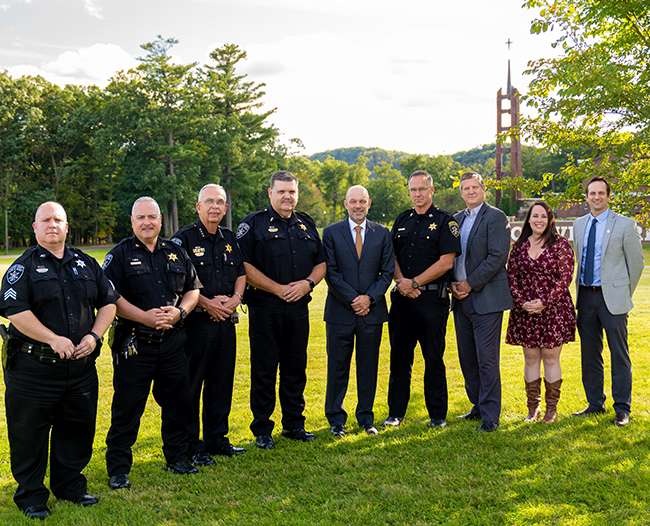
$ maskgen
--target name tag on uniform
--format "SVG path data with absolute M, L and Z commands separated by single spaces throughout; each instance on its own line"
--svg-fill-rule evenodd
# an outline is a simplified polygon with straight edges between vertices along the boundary
M 136 259 L 137 260 L 133 260 L 129 263 L 133 266 L 136 265 L 141 265 L 141 261 L 140 261 Z
M 268 229 L 269 232 L 273 233 L 278 232 L 278 228 L 273 226 L 270 226 Z
M 36 272 L 41 273 L 46 273 L 50 270 L 46 267 L 43 266 L 39 266 L 36 268 Z
M 405 226 L 404 228 L 398 228 L 398 231 L 402 231 L 406 230 Z

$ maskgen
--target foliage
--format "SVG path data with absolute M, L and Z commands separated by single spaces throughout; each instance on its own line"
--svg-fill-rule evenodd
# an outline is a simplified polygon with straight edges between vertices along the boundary
M 344 161 L 348 164 L 352 165 L 357 163 L 360 157 L 366 157 L 366 167 L 371 173 L 377 174 L 375 167 L 389 164 L 395 169 L 400 170 L 400 161 L 404 158 L 411 155 L 403 152 L 386 150 L 378 148 L 348 147 L 346 148 L 340 148 L 317 153 L 310 156 L 310 160 L 324 161 L 329 156 L 336 160 Z
M 407 182 L 400 172 L 394 168 L 389 163 L 384 165 L 375 167 L 376 177 L 369 180 L 367 188 L 372 202 L 368 217 L 372 220 L 387 225 L 392 223 L 398 214 L 412 206 L 407 187 Z
M 583 180 L 596 174 L 606 176 L 613 184 L 612 207 L 648 223 L 650 219 L 650 207 L 644 206 L 649 196 L 650 163 L 650 12 L 644 0 L 526 0 L 524 7 L 539 10 L 539 17 L 532 21 L 531 32 L 537 34 L 557 29 L 559 35 L 552 47 L 562 52 L 559 56 L 530 61 L 526 73 L 532 77 L 525 101 L 538 115 L 522 119 L 521 132 L 523 138 L 536 141 L 551 153 L 580 150 L 580 157 L 570 157 L 560 176 L 566 180 L 566 199 L 581 196 Z

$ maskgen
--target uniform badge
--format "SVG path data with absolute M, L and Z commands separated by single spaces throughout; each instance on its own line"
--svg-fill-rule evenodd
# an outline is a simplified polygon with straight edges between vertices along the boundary
M 40 265 L 35 269 L 37 273 L 42 273 L 40 274 L 47 273 L 49 270 L 50 269 L 42 265 Z
M 457 222 L 455 221 L 450 221 L 449 224 L 449 228 L 451 232 L 455 237 L 459 237 L 459 226 Z
M 193 254 L 197 257 L 201 257 L 204 256 L 205 252 L 205 248 L 200 246 L 197 246 L 192 249 Z
M 17 300 L 17 295 L 16 291 L 12 288 L 7 289 L 4 294 L 4 299 L 5 301 L 10 298 L 14 300 Z
M 269 232 L 273 233 L 278 232 L 278 228 L 273 226 L 269 226 L 268 231 Z
M 112 260 L 113 259 L 113 255 L 112 254 L 108 254 L 105 258 L 105 259 L 102 265 L 102 270 L 106 270 L 106 269 Z
M 23 275 L 25 268 L 22 264 L 14 264 L 8 269 L 7 274 L 7 280 L 10 285 L 15 284 Z
M 232 252 L 232 248 L 231 245 L 227 244 L 226 244 L 225 248 L 228 253 Z
M 428 229 L 432 231 L 437 229 L 437 224 L 434 222 L 433 222 L 429 225 Z
M 301 222 L 300 227 L 303 231 L 306 231 L 307 229 L 307 227 L 303 224 Z
M 175 237 L 170 240 L 175 244 L 179 246 L 182 246 L 182 240 L 178 238 Z
M 250 225 L 246 223 L 241 223 L 238 228 L 236 232 L 236 238 L 239 239 L 246 235 L 250 229 Z
M 74 262 L 77 264 L 77 267 L 85 268 L 86 267 L 86 263 L 83 261 L 79 259 Z
M 172 253 L 168 255 L 168 259 L 171 261 L 177 261 L 178 259 L 177 255 L 174 253 Z

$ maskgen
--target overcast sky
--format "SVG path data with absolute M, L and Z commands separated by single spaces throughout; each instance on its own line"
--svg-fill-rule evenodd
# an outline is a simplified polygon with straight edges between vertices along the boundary
M 400 2 L 377 0 L 0 0 L 0 68 L 15 76 L 40 74 L 52 82 L 104 86 L 115 72 L 138 65 L 136 58 L 145 55 L 139 45 L 155 40 L 158 34 L 181 41 L 171 51 L 177 63 L 209 62 L 208 52 L 225 43 L 235 43 L 248 52 L 248 59 L 238 71 L 248 74 L 251 81 L 266 83 L 265 106 L 278 109 L 271 119 L 286 141 L 294 136 L 303 140 L 306 155 L 340 147 L 364 146 L 435 155 L 450 154 L 495 141 L 496 124 L 496 91 L 507 86 L 507 60 L 511 59 L 513 85 L 525 92 L 528 79 L 522 75 L 528 60 L 555 55 L 549 36 L 530 35 L 530 22 L 537 13 L 520 8 L 524 0 L 404 0 Z M 505 41 L 513 41 L 510 52 Z

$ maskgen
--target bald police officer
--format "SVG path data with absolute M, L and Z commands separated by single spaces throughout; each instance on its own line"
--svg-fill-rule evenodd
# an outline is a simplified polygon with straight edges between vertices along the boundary
M 136 441 L 140 422 L 152 384 L 154 398 L 161 407 L 163 451 L 167 463 L 165 469 L 176 474 L 194 474 L 198 470 L 190 464 L 188 455 L 189 381 L 188 366 L 184 348 L 186 337 L 181 329 L 182 321 L 196 306 L 201 286 L 194 268 L 185 251 L 170 241 L 159 237 L 162 219 L 157 201 L 149 197 L 140 197 L 133 205 L 131 219 L 134 235 L 123 240 L 105 257 L 104 270 L 122 296 L 117 303 L 118 322 L 113 343 L 114 393 L 110 428 L 106 440 L 107 447 L 106 458 L 110 486 L 113 490 L 130 487 L 129 474 L 133 460 L 131 448 Z
M 37 244 L 19 257 L 4 276 L 0 301 L 0 314 L 10 319 L 9 333 L 5 339 L 7 362 L 4 370 L 7 421 L 12 473 L 19 485 L 14 496 L 15 503 L 28 517 L 43 519 L 51 513 L 46 504 L 50 493 L 43 483 L 47 467 L 48 438 L 51 444 L 50 457 L 50 487 L 57 498 L 91 507 L 99 501 L 87 492 L 87 480 L 81 472 L 90 461 L 95 431 L 98 394 L 98 380 L 95 362 L 101 348 L 101 338 L 114 319 L 118 295 L 93 258 L 65 244 L 68 226 L 65 210 L 56 202 L 45 202 L 37 210 L 33 227 Z
M 256 437 L 256 446 L 262 449 L 275 448 L 272 436 L 274 422 L 270 419 L 275 407 L 275 386 L 278 367 L 280 371 L 279 397 L 282 408 L 283 437 L 304 442 L 314 441 L 315 437 L 304 429 L 304 390 L 306 383 L 307 348 L 309 331 L 309 313 L 308 306 L 314 286 L 324 278 L 326 271 L 325 254 L 315 225 L 311 217 L 294 211 L 298 200 L 298 180 L 291 172 L 281 171 L 272 175 L 268 192 L 271 204 L 265 208 L 247 216 L 238 227 L 237 237 L 244 256 L 247 281 L 252 287 L 249 302 L 250 309 L 249 330 L 251 353 L 251 407 L 254 418 L 250 427 Z
M 234 447 L 226 436 L 228 432 L 228 419 L 231 408 L 236 358 L 236 337 L 235 324 L 238 320 L 236 309 L 239 305 L 246 285 L 246 279 L 241 251 L 232 231 L 219 225 L 228 207 L 224 188 L 215 184 L 207 184 L 200 190 L 196 207 L 199 217 L 198 221 L 181 229 L 172 237 L 172 241 L 185 249 L 193 263 L 203 286 L 195 312 L 186 320 L 185 329 L 188 340 L 186 347 L 190 371 L 190 436 L 189 455 L 195 465 L 215 464 L 210 455 L 232 456 L 246 453 L 243 448 Z M 203 440 L 199 439 L 201 424 L 201 393 L 203 393 Z

